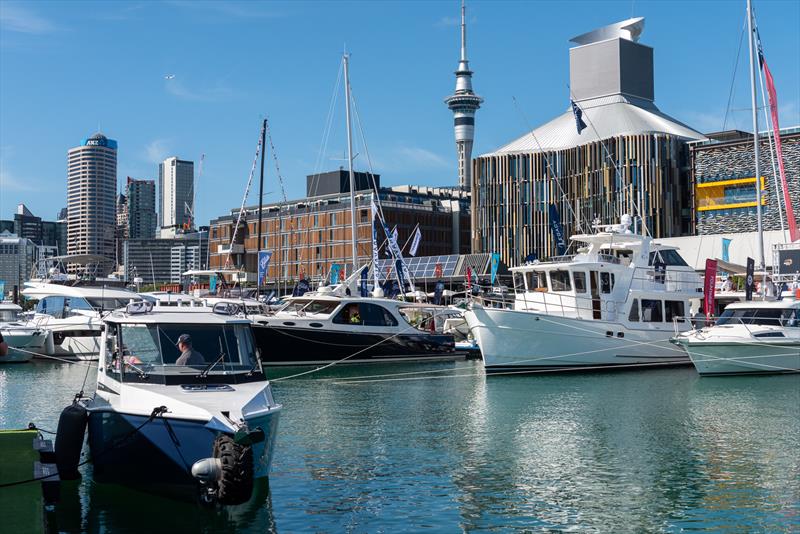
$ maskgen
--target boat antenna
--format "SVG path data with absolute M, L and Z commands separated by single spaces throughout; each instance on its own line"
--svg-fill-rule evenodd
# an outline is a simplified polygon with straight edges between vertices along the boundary
M 766 277 L 762 220 L 761 170 L 759 158 L 760 152 L 759 147 L 758 112 L 756 89 L 756 61 L 755 63 L 753 12 L 751 0 L 747 0 L 747 9 L 749 52 L 751 91 L 751 101 L 753 128 L 753 137 L 755 168 L 756 205 L 759 261 L 759 269 L 762 273 L 762 281 L 760 289 L 762 299 L 765 294 Z
M 351 233 L 351 250 L 353 270 L 357 268 L 358 263 L 357 248 L 357 234 L 355 197 L 355 180 L 353 166 L 352 135 L 351 126 L 351 113 L 350 106 L 351 102 L 349 72 L 349 54 L 345 51 L 343 55 L 343 63 L 345 87 L 346 130 L 347 134 L 348 161 L 350 197 Z

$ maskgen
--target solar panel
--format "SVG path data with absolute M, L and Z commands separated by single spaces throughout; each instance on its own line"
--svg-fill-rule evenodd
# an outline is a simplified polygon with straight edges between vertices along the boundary
M 441 277 L 450 277 L 454 276 L 459 257 L 459 255 L 439 255 L 441 256 L 415 257 L 403 258 L 412 277 L 416 279 L 429 278 L 435 278 L 438 264 L 441 268 Z M 379 273 L 386 277 L 387 271 L 393 267 L 394 261 L 390 259 L 382 259 L 378 261 Z

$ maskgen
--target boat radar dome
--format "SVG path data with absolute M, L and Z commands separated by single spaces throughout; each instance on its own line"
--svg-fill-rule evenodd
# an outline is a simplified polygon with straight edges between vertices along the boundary
M 619 38 L 629 40 L 637 43 L 644 28 L 644 17 L 635 17 L 599 28 L 572 38 L 570 42 L 580 45 L 585 45 L 610 39 Z

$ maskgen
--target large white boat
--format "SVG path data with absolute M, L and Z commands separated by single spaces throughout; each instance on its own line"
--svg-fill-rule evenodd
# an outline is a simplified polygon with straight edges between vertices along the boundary
M 572 236 L 571 240 L 581 245 L 574 256 L 556 257 L 547 262 L 536 262 L 511 269 L 515 280 L 516 294 L 513 309 L 494 307 L 488 302 L 473 302 L 464 316 L 480 347 L 487 372 L 614 367 L 644 365 L 689 364 L 689 359 L 685 352 L 668 342 L 674 332 L 673 319 L 681 330 L 689 330 L 690 299 L 702 298 L 702 281 L 674 248 L 659 245 L 649 237 L 633 233 L 629 230 L 630 218 L 623 217 L 622 225 L 597 226 L 598 233 Z
M 28 326 L 20 315 L 22 308 L 12 302 L 0 301 L 0 333 L 9 348 L 8 355 L 0 357 L 0 363 L 12 363 L 27 362 L 33 357 L 33 353 L 43 350 L 48 335 L 46 331 L 42 329 Z
M 22 293 L 27 299 L 38 300 L 34 314 L 27 323 L 27 326 L 47 331 L 48 335 L 43 348 L 34 352 L 47 356 L 52 356 L 65 359 L 98 360 L 102 327 L 101 316 L 115 309 L 123 307 L 132 301 L 140 301 L 141 297 L 134 292 L 118 288 L 72 285 L 42 282 L 26 282 Z
M 700 375 L 727 375 L 793 373 L 800 372 L 800 301 L 793 299 L 784 300 L 739 302 L 728 305 L 713 326 L 683 333 L 672 339 L 674 343 L 685 348 Z
M 96 392 L 84 405 L 88 413 L 88 440 L 96 479 L 138 485 L 184 486 L 194 491 L 199 485 L 202 498 L 228 504 L 238 504 L 248 500 L 255 479 L 267 477 L 273 453 L 281 405 L 275 402 L 259 361 L 249 321 L 230 307 L 153 308 L 150 303 L 135 303 L 105 316 Z

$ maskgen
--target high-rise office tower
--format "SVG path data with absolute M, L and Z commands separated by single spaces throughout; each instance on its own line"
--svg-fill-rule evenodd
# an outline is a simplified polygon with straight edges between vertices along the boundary
M 190 214 L 193 209 L 193 161 L 180 160 L 176 157 L 170 157 L 162 162 L 159 166 L 159 211 L 161 234 L 163 238 L 174 234 L 176 230 L 192 228 L 194 224 Z
M 100 262 L 101 275 L 111 271 L 115 256 L 117 142 L 100 133 L 96 133 L 68 152 L 67 231 L 67 250 L 69 254 L 91 254 L 105 257 L 108 261 Z M 69 267 L 73 272 L 78 267 Z
M 454 94 L 446 98 L 445 102 L 454 115 L 454 126 L 458 160 L 459 184 L 460 189 L 470 190 L 472 183 L 471 157 L 474 137 L 475 112 L 484 100 L 473 92 L 471 79 L 473 73 L 469 68 L 466 52 L 466 31 L 465 6 L 462 0 L 461 15 L 461 53 L 460 60 L 456 73 L 456 88 Z
M 128 177 L 126 187 L 128 202 L 128 221 L 127 238 L 132 239 L 151 239 L 155 237 L 157 224 L 156 205 L 156 186 L 154 180 L 136 180 Z

